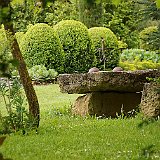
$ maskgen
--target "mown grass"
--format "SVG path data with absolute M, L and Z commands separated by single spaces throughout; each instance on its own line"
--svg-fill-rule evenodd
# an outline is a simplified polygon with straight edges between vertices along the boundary
M 79 95 L 71 95 L 60 93 L 58 85 L 50 85 L 46 86 L 35 86 L 39 101 L 41 109 L 41 119 L 40 126 L 37 132 L 35 131 L 29 132 L 25 136 L 19 133 L 8 135 L 4 145 L 0 148 L 0 152 L 7 158 L 11 158 L 14 160 L 94 160 L 126 160 L 131 159 L 135 160 L 152 159 L 160 160 L 160 121 L 151 122 L 147 125 L 139 125 L 143 122 L 140 116 L 138 116 L 135 118 L 124 119 L 120 118 L 116 119 L 102 119 L 87 117 L 76 117 L 69 114 L 68 110 L 73 102 L 77 97 Z

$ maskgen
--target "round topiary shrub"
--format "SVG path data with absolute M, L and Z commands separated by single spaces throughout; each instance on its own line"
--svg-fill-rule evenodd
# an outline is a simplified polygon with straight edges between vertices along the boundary
M 101 69 L 109 68 L 111 69 L 117 66 L 119 61 L 119 57 L 118 42 L 117 38 L 113 32 L 109 29 L 104 27 L 93 27 L 88 30 L 91 37 L 91 38 L 93 45 L 94 49 L 93 49 L 96 56 L 97 62 L 97 67 Z M 104 59 L 105 61 L 105 68 L 104 65 Z
M 20 44 L 21 41 L 24 35 L 24 32 L 17 32 L 15 33 L 18 44 Z
M 64 63 L 65 68 L 65 72 L 69 73 L 78 72 L 85 72 L 89 70 L 89 68 L 93 67 L 95 64 L 95 56 L 93 52 L 91 52 L 91 41 L 89 36 L 87 27 L 82 23 L 78 21 L 72 20 L 64 20 L 55 25 L 55 28 L 58 34 L 65 53 L 65 65 Z
M 147 28 L 145 28 L 141 31 L 139 35 L 140 35 L 140 48 L 147 50 L 157 50 L 156 45 L 155 46 L 152 36 L 154 32 L 155 34 L 158 30 L 158 27 L 156 26 L 151 26 Z
M 14 37 L 10 36 L 10 40 L 9 38 L 8 40 L 6 34 L 10 34 L 9 32 L 7 33 L 4 28 L 3 25 L 1 29 L 0 27 L 0 64 L 7 63 L 8 60 L 8 62 L 13 59 L 11 52 L 11 47 L 10 43 L 11 45 L 13 38 Z
M 30 68 L 36 65 L 40 65 L 43 64 L 48 69 L 54 69 L 60 73 L 63 72 L 64 67 L 63 66 L 64 59 L 64 55 L 62 47 L 59 39 L 57 34 L 54 29 L 46 24 L 40 23 L 33 26 L 31 26 L 23 37 L 20 44 L 20 48 L 21 50 L 27 65 Z

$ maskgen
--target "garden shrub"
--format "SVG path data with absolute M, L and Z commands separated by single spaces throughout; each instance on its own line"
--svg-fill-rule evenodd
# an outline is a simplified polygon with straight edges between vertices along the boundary
M 1 77 L 5 76 L 9 77 L 10 75 L 10 71 L 16 63 L 15 59 L 14 61 L 13 59 L 11 51 L 11 45 L 10 45 L 13 39 L 13 36 L 10 35 L 10 37 L 8 40 L 6 34 L 10 34 L 10 33 L 5 31 L 3 25 L 2 28 L 0 30 L 0 77 L 3 76 Z
M 36 65 L 40 65 L 43 64 L 47 69 L 51 69 L 53 68 L 60 73 L 63 72 L 63 68 L 64 56 L 62 47 L 59 39 L 57 33 L 54 31 L 55 30 L 46 24 L 40 23 L 30 27 L 23 37 L 21 42 L 20 45 L 21 50 L 26 63 L 29 68 L 30 68 Z
M 141 49 L 125 49 L 127 50 L 123 50 L 122 54 L 120 56 L 120 60 L 119 64 L 123 69 L 128 70 L 136 70 L 151 69 L 155 69 L 160 67 L 160 55 L 153 51 L 148 51 Z
M 15 33 L 18 44 L 20 44 L 21 41 L 24 35 L 24 32 L 17 32 Z
M 9 79 L 5 78 L 4 79 L 0 81 L 0 93 L 2 96 L 2 100 L 4 103 L 5 108 L 6 112 L 5 114 L 0 114 L 0 124 L 1 122 L 0 129 L 0 134 L 5 134 L 14 133 L 20 131 L 21 129 L 24 134 L 26 130 L 33 128 L 34 120 L 32 122 L 30 114 L 29 115 L 28 111 L 25 106 L 26 105 L 25 101 L 25 97 L 26 98 L 22 92 L 22 86 L 20 82 L 17 78 L 12 79 L 12 83 L 10 83 Z
M 124 42 L 119 40 L 118 43 L 118 48 L 122 49 L 126 49 L 127 48 L 127 44 Z
M 54 3 L 48 3 L 46 7 L 46 10 L 44 22 L 45 22 L 49 25 L 52 26 L 63 20 L 78 20 L 79 16 L 79 14 L 77 10 L 76 4 L 73 2 L 64 0 L 62 1 L 54 1 Z
M 116 36 L 115 35 L 110 29 L 103 27 L 93 27 L 88 30 L 91 37 L 92 42 L 93 44 L 94 52 L 96 56 L 97 62 L 97 68 L 98 66 L 101 70 L 103 68 L 101 60 L 103 58 L 102 55 L 102 37 L 104 40 L 105 53 L 106 61 L 106 68 L 112 68 L 116 67 L 119 61 L 118 41 Z M 108 51 L 107 49 L 108 47 Z
M 5 57 L 6 59 L 11 58 L 11 54 L 10 41 L 7 40 L 6 33 L 3 27 L 0 29 L 0 55 L 6 56 Z M 8 32 L 7 34 L 9 34 Z
M 49 82 L 47 81 L 51 82 L 54 81 L 57 77 L 58 76 L 58 72 L 54 69 L 48 69 L 43 65 L 36 65 L 34 66 L 28 70 L 29 74 L 30 78 L 31 76 L 32 81 L 41 82 Z M 12 76 L 12 78 L 19 77 L 18 71 L 17 70 L 13 70 L 11 74 Z
M 70 73 L 72 73 L 76 71 L 79 72 L 84 72 L 89 71 L 87 70 L 95 65 L 95 56 L 93 52 L 91 50 L 91 41 L 89 36 L 87 27 L 82 23 L 78 21 L 72 20 L 64 20 L 55 25 L 55 28 L 58 34 L 65 53 L 65 72 Z
M 48 69 L 43 65 L 35 65 L 37 66 L 33 66 L 33 67 L 29 69 L 29 74 L 32 80 L 41 80 L 43 81 L 51 79 L 55 79 L 57 77 L 58 73 L 53 69 L 46 70 Z
M 144 28 L 140 33 L 140 48 L 147 50 L 156 50 L 155 46 L 152 40 L 153 39 L 150 39 L 153 33 L 157 32 L 158 28 L 157 26 L 151 26 L 147 28 Z

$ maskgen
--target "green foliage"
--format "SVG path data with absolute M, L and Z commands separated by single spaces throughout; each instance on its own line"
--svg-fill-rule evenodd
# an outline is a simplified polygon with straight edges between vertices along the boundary
M 15 34 L 18 44 L 20 44 L 20 42 L 21 42 L 24 35 L 24 32 L 16 32 Z
M 32 81 L 35 81 L 36 84 L 36 82 L 38 83 L 45 82 L 49 82 L 47 81 L 51 82 L 54 81 L 57 77 L 58 76 L 58 72 L 57 72 L 53 69 L 46 70 L 48 69 L 43 65 L 36 65 L 34 66 L 28 70 L 29 74 L 30 78 L 31 76 Z M 16 77 L 18 77 L 18 72 L 17 70 L 13 70 L 11 74 L 13 78 Z
M 11 49 L 9 40 L 7 40 L 6 33 L 3 27 L 0 29 L 0 55 L 4 55 L 5 59 L 9 60 L 11 57 Z M 8 32 L 7 34 L 9 34 Z
M 122 49 L 127 48 L 127 44 L 122 41 L 118 41 L 118 48 Z
M 87 26 L 88 28 L 98 26 L 102 26 L 102 18 L 103 20 L 102 13 L 103 11 L 102 6 L 102 2 L 99 2 L 95 0 L 80 0 L 76 3 L 78 3 L 79 15 L 79 20 Z
M 79 17 L 77 9 L 75 3 L 74 3 L 67 1 L 59 1 L 59 0 L 52 3 L 48 3 L 45 10 L 46 10 L 45 17 L 44 23 L 45 22 L 47 22 L 50 26 L 51 24 L 51 26 L 56 24 L 62 20 L 70 20 L 70 19 L 74 20 L 78 20 Z
M 151 60 L 151 61 L 156 63 L 160 62 L 160 55 L 153 51 L 146 51 L 142 49 L 125 49 L 127 50 L 123 50 L 122 54 L 120 56 L 120 60 L 123 61 L 127 61 L 132 62 L 136 60 L 139 61 L 145 60 L 147 61 Z
M 156 44 L 154 44 L 152 39 L 150 39 L 152 34 L 158 31 L 158 27 L 156 26 L 149 26 L 151 27 L 145 28 L 140 32 L 140 38 L 141 42 L 140 40 L 140 46 L 142 49 L 149 50 L 157 50 L 156 46 L 154 45 Z
M 70 73 L 72 73 L 76 71 L 80 72 L 84 72 L 88 71 L 88 69 L 95 65 L 95 56 L 93 52 L 91 52 L 91 41 L 89 36 L 87 27 L 82 23 L 78 21 L 70 20 L 66 20 L 59 22 L 55 27 L 55 28 L 58 34 L 65 53 L 65 72 Z
M 102 63 L 104 61 L 104 57 L 106 60 L 106 68 L 115 68 L 113 67 L 117 66 L 119 59 L 118 42 L 118 41 L 115 35 L 110 29 L 103 27 L 93 27 L 88 30 L 93 44 L 93 49 L 96 56 L 97 62 L 97 67 L 101 69 L 103 68 Z M 105 58 L 102 52 L 102 37 L 104 41 L 104 50 Z
M 154 50 L 157 50 L 160 54 L 160 44 L 159 46 L 160 38 L 160 23 L 156 32 L 151 33 L 151 36 L 149 38 L 149 43 L 154 45 Z
M 34 24 L 44 22 L 45 14 L 44 9 L 42 9 L 42 6 L 40 6 L 36 5 L 36 1 L 30 0 L 14 0 L 11 2 L 12 12 L 11 19 L 13 23 L 15 31 L 26 32 L 27 30 L 27 26 L 30 24 Z
M 140 49 L 126 49 L 128 50 L 124 50 L 120 56 L 120 60 L 119 65 L 126 70 L 136 70 L 151 69 L 155 69 L 160 67 L 160 55 L 153 51 L 147 51 Z
M 119 62 L 119 66 L 123 68 L 125 70 L 133 70 L 131 71 L 138 70 L 153 69 L 155 69 L 160 68 L 160 63 L 155 63 L 151 61 L 148 61 L 144 60 L 140 62 L 138 61 L 133 61 L 132 63 L 127 61 L 123 62 L 121 61 Z
M 137 13 L 139 9 L 135 2 L 133 1 L 122 1 L 116 8 L 111 2 L 107 2 L 104 6 L 105 10 L 105 14 L 107 17 L 105 16 L 105 21 L 103 21 L 103 26 L 109 28 L 115 33 L 119 40 L 121 40 L 125 43 L 127 44 L 128 48 L 137 48 L 139 44 L 139 37 L 137 27 L 138 29 L 139 22 L 141 18 L 141 14 L 137 14 Z
M 112 0 L 112 1 L 115 5 L 119 5 L 122 0 Z M 159 0 L 154 0 L 153 3 L 155 1 L 156 3 L 157 8 L 160 8 L 160 1 Z
M 39 65 L 44 64 L 47 69 L 51 69 L 53 68 L 60 73 L 63 72 L 63 66 L 64 56 L 61 44 L 57 34 L 54 30 L 54 29 L 49 26 L 46 24 L 37 24 L 35 25 L 30 27 L 29 29 L 23 37 L 21 42 L 20 45 L 21 50 L 27 65 L 30 68 L 36 65 Z
M 156 4 L 154 0 L 153 1 L 149 0 L 141 0 L 141 4 L 143 5 L 142 9 L 143 8 L 142 12 L 144 17 L 144 21 L 149 20 L 147 19 L 155 20 L 159 20 L 160 18 L 160 8 L 157 8 Z M 158 1 L 160 0 L 156 0 Z
M 33 122 L 31 122 L 31 116 L 30 116 L 25 108 L 24 103 L 24 99 L 25 99 L 21 91 L 21 85 L 17 78 L 12 81 L 14 82 L 9 81 L 9 79 L 4 79 L 0 81 L 0 94 L 3 98 L 7 114 L 8 115 L 3 116 L 1 113 L 0 118 L 0 124 L 1 122 L 0 134 L 5 134 L 17 132 L 20 130 L 24 131 L 23 132 L 23 134 L 28 127 L 30 128 Z
M 32 80 L 37 81 L 44 81 L 51 80 L 56 78 L 58 74 L 54 69 L 51 69 L 47 70 L 47 68 L 45 66 L 41 65 L 36 65 L 29 69 L 29 74 Z
M 10 40 L 9 38 L 8 40 L 6 34 L 10 34 L 10 33 L 5 31 L 2 25 L 2 28 L 0 30 L 0 77 L 10 77 L 10 70 L 14 67 L 12 66 L 16 66 L 18 65 L 16 60 L 13 59 L 11 52 L 11 45 L 13 38 L 14 37 L 10 36 Z

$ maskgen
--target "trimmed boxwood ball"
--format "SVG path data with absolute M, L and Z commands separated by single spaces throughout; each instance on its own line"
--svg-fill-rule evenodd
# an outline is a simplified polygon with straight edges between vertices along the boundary
M 16 38 L 18 42 L 19 45 L 24 35 L 24 32 L 17 32 L 15 33 L 16 37 Z
M 159 49 L 154 45 L 153 40 L 154 39 L 151 39 L 152 34 L 157 32 L 158 31 L 158 27 L 156 26 L 151 26 L 147 28 L 145 28 L 141 31 L 139 35 L 140 35 L 140 48 L 147 50 L 152 50 L 153 51 Z
M 88 72 L 89 69 L 95 65 L 95 57 L 94 52 L 91 51 L 91 40 L 88 33 L 88 28 L 82 23 L 78 21 L 72 20 L 63 20 L 56 25 L 54 26 L 59 36 L 65 55 L 65 71 L 66 73 L 83 72 Z
M 104 64 L 102 53 L 102 39 L 103 39 L 105 58 L 106 56 L 106 61 L 105 65 L 106 69 L 112 69 L 118 65 L 119 59 L 118 42 L 117 38 L 113 32 L 109 29 L 104 27 L 95 27 L 88 29 L 89 33 L 90 36 L 93 44 L 93 49 L 96 56 L 97 62 L 97 67 L 101 69 L 104 69 L 103 63 Z
M 32 26 L 31 26 L 23 37 L 20 44 L 20 48 L 21 50 L 27 65 L 30 68 L 36 65 L 40 65 L 43 64 L 48 69 L 54 69 L 60 73 L 62 73 L 64 69 L 63 62 L 64 64 L 64 55 L 61 43 L 57 34 L 54 29 L 46 24 L 40 23 Z
M 3 63 L 4 59 L 5 60 L 7 61 L 12 59 L 13 57 L 12 58 L 10 43 L 12 42 L 13 38 L 14 37 L 10 36 L 10 40 L 9 38 L 8 40 L 6 34 L 11 34 L 8 32 L 6 32 L 3 26 L 0 26 L 1 27 L 3 28 L 0 28 L 0 59 L 0 63 Z M 3 59 L 1 59 L 2 58 L 3 56 Z

